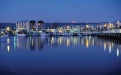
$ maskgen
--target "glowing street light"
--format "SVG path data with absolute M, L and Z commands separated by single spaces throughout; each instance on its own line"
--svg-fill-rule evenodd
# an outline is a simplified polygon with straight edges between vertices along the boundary
M 103 26 L 108 26 L 106 24 Z
M 8 31 L 10 31 L 10 28 L 8 27 L 5 29 Z
M 87 28 L 90 26 L 86 25 Z

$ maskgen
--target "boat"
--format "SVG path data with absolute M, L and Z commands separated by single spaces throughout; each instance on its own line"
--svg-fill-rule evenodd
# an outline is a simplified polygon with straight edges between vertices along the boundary
M 91 34 L 88 32 L 82 32 L 81 35 L 84 36 L 89 36 Z
M 73 36 L 80 36 L 80 34 L 78 33 L 73 33 Z
M 59 35 L 63 36 L 69 36 L 73 35 L 69 32 L 64 32 Z
M 43 30 L 40 34 L 41 37 L 46 37 L 50 36 L 50 33 L 48 32 L 45 31 L 47 30 Z
M 9 35 L 7 31 L 3 30 L 1 32 L 0 30 L 0 35 L 3 36 L 8 36 Z
M 10 36 L 7 34 L 1 34 L 1 36 L 5 36 L 3 37 Z
M 15 34 L 18 36 L 26 36 L 27 32 L 24 30 L 20 30 Z
M 73 34 L 69 31 L 71 30 L 63 30 L 65 31 L 60 34 L 62 36 L 72 36 Z
M 52 32 L 50 32 L 50 36 L 60 36 L 60 34 L 57 29 L 52 29 Z
M 20 36 L 26 36 L 26 34 L 19 32 L 15 35 Z

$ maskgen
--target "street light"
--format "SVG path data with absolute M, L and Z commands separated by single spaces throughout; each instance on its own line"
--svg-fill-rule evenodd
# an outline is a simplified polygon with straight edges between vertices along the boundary
M 90 26 L 86 25 L 87 28 Z
M 8 31 L 10 31 L 10 28 L 8 27 L 5 29 Z

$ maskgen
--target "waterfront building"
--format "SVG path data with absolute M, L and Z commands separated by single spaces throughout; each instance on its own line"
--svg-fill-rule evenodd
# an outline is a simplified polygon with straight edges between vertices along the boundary
M 31 20 L 29 23 L 30 29 L 29 27 L 30 31 L 36 31 L 36 21 L 35 20 Z
M 58 29 L 57 29 L 60 34 L 63 35 L 79 35 L 80 33 L 80 25 L 65 25 L 67 26 L 58 27 Z
M 41 30 L 45 29 L 45 25 L 43 21 L 41 20 L 39 20 L 38 23 L 38 31 L 43 31 Z
M 16 32 L 18 32 L 22 30 L 26 30 L 28 32 L 30 28 L 29 27 L 29 21 L 27 20 L 25 21 L 20 21 L 16 23 Z
M 118 20 L 117 23 L 116 23 L 119 29 L 120 28 L 121 30 L 121 24 Z
M 26 33 L 35 32 L 42 31 L 44 28 L 44 22 L 41 20 L 40 20 L 36 22 L 37 21 L 33 20 L 28 21 L 30 20 L 26 20 L 24 21 L 18 21 L 16 24 L 16 32 L 23 30 L 26 30 L 28 32 Z

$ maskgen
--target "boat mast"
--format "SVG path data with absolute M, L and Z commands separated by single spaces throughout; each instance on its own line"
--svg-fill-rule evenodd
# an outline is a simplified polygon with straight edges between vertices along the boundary
M 35 20 L 36 24 L 36 32 L 38 32 L 38 26 L 37 19 L 37 15 L 36 18 L 36 22 Z
M 51 30 L 52 28 L 52 12 L 50 16 L 51 18 L 50 17 L 51 24 Z

